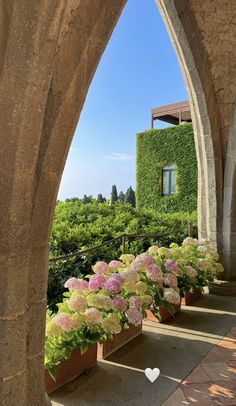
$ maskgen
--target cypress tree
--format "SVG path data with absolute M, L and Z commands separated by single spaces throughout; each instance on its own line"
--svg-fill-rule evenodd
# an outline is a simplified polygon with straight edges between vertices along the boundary
M 125 202 L 125 195 L 122 190 L 119 194 L 118 199 L 121 204 L 124 204 Z
M 106 201 L 106 200 L 102 195 L 100 192 L 97 197 L 97 199 L 98 203 L 102 203 Z
M 111 199 L 111 205 L 118 200 L 117 188 L 116 185 L 114 185 L 112 186 Z
M 131 186 L 130 186 L 127 191 L 125 197 L 125 204 L 129 203 L 133 207 L 137 206 L 136 205 L 135 193 Z

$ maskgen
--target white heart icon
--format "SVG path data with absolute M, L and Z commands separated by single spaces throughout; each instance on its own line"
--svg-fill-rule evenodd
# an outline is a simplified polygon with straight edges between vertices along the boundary
M 158 378 L 160 374 L 160 370 L 157 368 L 152 369 L 150 368 L 146 368 L 145 371 L 144 370 L 146 376 L 150 381 L 152 383 Z

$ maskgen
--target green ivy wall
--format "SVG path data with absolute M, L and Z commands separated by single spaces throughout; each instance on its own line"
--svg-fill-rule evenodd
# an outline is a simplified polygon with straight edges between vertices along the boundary
M 192 124 L 182 124 L 178 126 L 165 128 L 160 130 L 154 129 L 137 134 L 137 141 L 136 194 L 137 208 L 153 208 L 160 212 L 191 212 L 197 209 L 197 163 Z M 162 168 L 173 164 L 177 170 L 177 191 L 175 195 L 167 196 L 162 196 Z

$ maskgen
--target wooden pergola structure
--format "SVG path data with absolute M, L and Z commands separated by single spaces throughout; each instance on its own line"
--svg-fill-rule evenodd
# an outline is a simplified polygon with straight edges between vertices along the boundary
M 153 128 L 154 121 L 156 120 L 160 120 L 174 125 L 178 125 L 182 122 L 192 122 L 189 101 L 184 101 L 182 102 L 174 103 L 156 108 L 151 109 L 151 128 Z

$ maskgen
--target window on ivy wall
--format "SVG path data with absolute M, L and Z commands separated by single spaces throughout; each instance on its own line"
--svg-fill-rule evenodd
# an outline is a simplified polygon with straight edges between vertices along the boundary
M 167 166 L 163 168 L 162 173 L 162 195 L 164 196 L 168 196 L 176 194 L 176 170 L 174 166 Z

